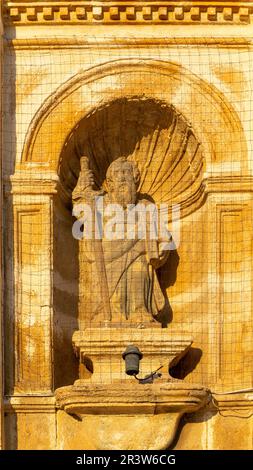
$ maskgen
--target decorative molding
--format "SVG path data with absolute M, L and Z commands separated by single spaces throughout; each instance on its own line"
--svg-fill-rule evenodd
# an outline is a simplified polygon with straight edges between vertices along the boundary
M 158 38 L 138 37 L 117 37 L 116 40 L 114 36 L 100 37 L 96 37 L 92 36 L 83 38 L 77 37 L 53 37 L 45 38 L 41 37 L 22 39 L 23 38 L 9 40 L 5 39 L 4 44 L 6 51 L 13 49 L 18 50 L 23 50 L 74 49 L 89 49 L 93 48 L 100 49 L 107 49 L 127 48 L 137 46 L 140 48 L 146 48 L 150 46 L 155 47 L 179 47 L 196 46 L 201 47 L 238 48 L 252 47 L 252 37 L 219 37 L 215 38 L 211 37 L 162 37 Z
M 182 381 L 172 379 L 167 382 L 162 380 L 153 384 L 143 384 L 141 388 L 136 382 L 125 381 L 111 384 L 88 384 L 83 380 L 76 381 L 73 386 L 67 386 L 57 389 L 55 393 L 56 397 L 56 407 L 62 409 L 67 413 L 76 415 L 81 418 L 90 414 L 105 415 L 110 414 L 136 416 L 145 414 L 158 415 L 161 413 L 177 413 L 181 414 L 194 412 L 208 403 L 210 398 L 210 391 L 205 387 L 199 385 L 182 383 Z
M 28 395 L 26 396 L 14 396 L 6 397 L 4 401 L 4 409 L 6 413 L 55 413 L 56 409 L 55 400 L 55 396 L 44 396 Z
M 8 396 L 4 398 L 4 411 L 7 413 L 56 413 L 56 401 L 55 396 L 40 395 L 42 396 L 31 394 L 32 395 Z M 211 391 L 213 398 L 213 403 L 215 408 L 218 407 L 220 411 L 225 410 L 243 409 L 248 410 L 253 408 L 253 391 L 241 393 L 240 392 L 228 393 L 225 392 L 217 394 Z M 174 383 L 177 383 L 176 379 Z
M 153 82 L 159 75 L 159 87 L 161 88 L 161 80 L 183 80 L 186 86 L 192 87 L 200 93 L 210 97 L 211 102 L 220 109 L 219 115 L 226 117 L 226 136 L 232 134 L 234 138 L 241 142 L 241 147 L 237 156 L 238 161 L 246 161 L 246 141 L 240 125 L 239 119 L 231 105 L 217 89 L 176 63 L 159 60 L 146 59 L 141 61 L 135 58 L 116 60 L 97 65 L 87 70 L 82 70 L 57 88 L 43 103 L 34 116 L 27 132 L 22 152 L 21 165 L 25 163 L 34 164 L 41 164 L 40 136 L 49 132 L 45 129 L 50 115 L 50 130 L 53 125 L 57 127 L 55 120 L 59 118 L 58 106 L 63 105 L 65 100 L 83 86 L 89 85 L 87 92 L 83 93 L 84 98 L 80 104 L 78 112 L 75 107 L 75 113 L 68 113 L 74 118 L 70 125 L 66 119 L 65 134 L 52 145 L 48 146 L 44 154 L 47 158 L 43 165 L 48 164 L 54 167 L 59 164 L 59 156 L 68 135 L 84 116 L 96 111 L 98 107 L 107 106 L 109 102 L 115 101 L 119 96 L 112 87 L 108 95 L 108 90 L 104 96 L 98 92 L 98 81 L 107 76 L 116 77 L 120 74 L 128 74 L 122 83 L 127 84 L 131 73 L 151 72 Z M 150 91 L 145 92 L 143 85 L 137 89 L 135 83 L 133 92 L 131 88 L 124 96 L 129 99 L 135 96 L 144 96 L 145 99 L 153 97 Z M 92 85 L 96 86 L 95 101 L 87 100 L 87 93 Z M 162 99 L 155 91 L 155 99 L 160 99 L 167 104 L 162 93 Z M 194 128 L 194 121 L 191 114 L 189 120 Z M 204 130 L 200 129 L 199 132 L 203 140 Z M 180 113 L 185 116 L 184 112 L 178 107 Z M 206 106 L 202 108 L 206 116 Z M 225 121 L 220 123 L 220 125 L 225 125 Z M 122 88 L 119 95 L 122 97 Z M 169 105 L 174 104 L 169 101 Z
M 14 227 L 14 277 L 13 281 L 15 296 L 15 378 L 14 389 L 16 393 L 28 392 L 32 390 L 40 393 L 46 392 L 50 394 L 52 386 L 51 314 L 52 316 L 51 295 L 51 207 L 50 202 L 33 204 L 25 202 L 22 204 L 19 197 L 19 203 L 13 205 Z
M 224 411 L 228 412 L 232 410 L 240 410 L 241 412 L 251 410 L 252 412 L 253 406 L 253 389 L 249 392 L 245 391 L 245 392 L 236 391 L 232 393 L 231 392 L 217 393 L 212 394 L 213 398 L 212 402 L 215 408 L 219 408 L 219 411 Z
M 216 206 L 217 231 L 216 235 L 217 245 L 217 268 L 219 283 L 219 308 L 218 333 L 218 355 L 217 370 L 218 380 L 223 380 L 229 371 L 227 369 L 225 349 L 227 332 L 227 313 L 226 304 L 224 307 L 224 293 L 226 296 L 226 283 L 227 265 L 231 270 L 231 263 L 230 259 L 231 255 L 227 253 L 226 246 L 230 246 L 231 240 L 234 236 L 231 228 L 235 226 L 238 220 L 238 227 L 241 221 L 242 224 L 242 213 L 244 206 L 240 204 L 223 203 Z M 240 250 L 238 246 L 234 246 L 234 250 L 241 254 Z
M 57 187 L 58 177 L 56 173 L 50 172 L 37 172 L 35 169 L 31 174 L 31 168 L 28 169 L 28 175 L 25 168 L 23 172 L 18 172 L 13 175 L 4 178 L 4 195 L 17 194 L 27 195 L 46 194 L 52 195 L 57 193 Z
M 80 419 L 77 436 L 78 448 L 85 447 L 85 443 L 92 442 L 92 447 L 98 450 L 127 449 L 137 449 L 157 450 L 168 449 L 175 437 L 181 416 L 185 413 L 193 413 L 206 405 L 210 398 L 210 391 L 206 388 L 198 385 L 186 384 L 181 381 L 162 381 L 150 384 L 145 384 L 141 386 L 132 379 L 132 381 L 122 381 L 109 384 L 88 384 L 83 380 L 76 381 L 74 385 L 60 388 L 56 390 L 56 406 L 67 413 Z M 75 422 L 73 417 L 68 419 L 67 424 L 70 435 L 74 435 L 73 425 Z M 141 428 L 141 432 L 136 432 L 137 428 Z
M 6 1 L 3 7 L 4 20 L 6 25 L 61 24 L 90 24 L 94 23 L 113 24 L 199 24 L 251 24 L 253 17 L 253 2 L 204 1 L 170 2 L 166 0 L 140 1 L 124 1 L 120 0 L 112 1 L 83 1 L 73 0 L 70 2 L 60 0 L 42 1 L 37 1 L 33 0 L 21 2 L 16 0 L 11 2 Z
M 122 350 L 128 346 L 129 338 L 129 330 L 121 327 L 122 331 L 119 339 L 117 333 L 117 328 L 109 328 L 102 330 L 99 325 L 97 328 L 87 328 L 83 330 L 79 330 L 74 332 L 72 339 L 74 350 L 77 356 L 91 353 L 96 357 L 101 357 L 101 349 L 104 355 L 108 354 L 111 356 L 119 355 L 121 361 Z M 171 362 L 176 356 L 178 360 L 184 356 L 190 347 L 193 341 L 192 337 L 187 333 L 178 335 L 174 329 L 169 331 L 166 329 L 147 328 L 143 331 L 139 329 L 131 333 L 131 341 L 138 344 L 141 342 L 146 354 L 151 354 L 154 356 L 161 356 L 163 351 L 166 350 L 167 363 Z
M 228 176 L 223 175 L 207 177 L 203 179 L 203 183 L 205 188 L 205 193 L 210 193 L 223 192 L 227 193 L 238 192 L 253 192 L 253 176 L 249 176 L 243 175 L 245 176 L 239 176 L 235 174 L 233 176 L 232 174 Z
M 242 301 L 245 300 L 245 295 L 240 286 L 245 282 L 244 272 L 251 273 L 251 259 L 248 255 L 252 249 L 251 239 L 248 235 L 251 225 L 250 221 L 251 207 L 247 202 L 236 202 L 227 201 L 216 205 L 216 274 L 218 282 L 217 289 L 217 305 L 216 336 L 218 344 L 216 362 L 216 383 L 225 386 L 231 383 L 231 374 L 234 374 L 241 383 L 246 380 L 251 381 L 251 373 L 250 366 L 245 366 L 243 370 L 240 365 L 248 360 L 247 352 L 240 346 L 236 348 L 237 360 L 232 366 L 235 345 L 242 345 L 247 331 L 247 321 L 249 322 L 250 314 L 247 316 L 242 306 Z M 235 319 L 240 317 L 240 322 L 235 322 Z M 249 341 L 252 341 L 251 332 Z
M 70 194 L 62 184 L 57 174 L 53 172 L 46 172 L 42 173 L 34 168 L 32 172 L 29 169 L 29 174 L 26 173 L 26 169 L 24 168 L 23 172 L 17 173 L 9 177 L 4 177 L 4 194 L 7 196 L 11 194 L 55 194 L 59 192 L 62 198 L 65 202 L 69 202 Z M 193 194 L 191 199 L 188 198 L 185 202 L 187 206 L 191 204 L 201 197 L 203 198 L 203 194 L 214 193 L 252 192 L 253 192 L 253 176 L 241 176 L 233 175 L 225 176 L 210 176 L 203 179 L 202 182 L 201 187 Z

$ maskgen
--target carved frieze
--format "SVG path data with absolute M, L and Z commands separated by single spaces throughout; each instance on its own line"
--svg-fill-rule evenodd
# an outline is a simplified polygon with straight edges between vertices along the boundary
M 111 24 L 146 24 L 150 23 L 155 24 L 163 23 L 176 24 L 248 24 L 252 22 L 253 14 L 253 2 L 243 1 L 244 2 L 216 1 L 202 1 L 170 2 L 166 0 L 140 1 L 124 1 L 120 0 L 110 1 L 86 1 L 74 0 L 71 2 L 59 0 L 43 1 L 30 0 L 25 2 L 15 0 L 13 1 L 5 1 L 3 9 L 5 23 L 15 25 L 38 24 L 84 24 L 98 23 Z

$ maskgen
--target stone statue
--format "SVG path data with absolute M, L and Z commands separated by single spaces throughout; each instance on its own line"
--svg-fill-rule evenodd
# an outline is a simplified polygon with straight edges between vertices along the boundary
M 89 205 L 96 214 L 97 224 L 108 223 L 108 208 L 121 208 L 121 234 L 118 238 L 105 236 L 105 231 L 98 237 L 98 229 L 95 237 L 95 228 L 93 227 L 92 236 L 81 240 L 83 256 L 82 263 L 86 263 L 82 268 L 89 269 L 85 283 L 85 289 L 89 294 L 89 301 L 86 300 L 86 318 L 93 323 L 108 321 L 130 323 L 141 327 L 157 320 L 165 307 L 165 297 L 161 289 L 157 275 L 156 270 L 164 264 L 168 258 L 169 252 L 164 242 L 151 236 L 150 224 L 146 223 L 146 234 L 140 238 L 136 227 L 137 221 L 135 215 L 127 219 L 128 227 L 124 215 L 131 216 L 138 205 L 143 208 L 150 206 L 150 201 L 136 193 L 140 177 L 139 171 L 135 163 L 122 157 L 112 162 L 107 169 L 105 182 L 106 190 L 94 190 L 94 177 L 88 165 L 88 157 L 81 157 L 81 169 L 77 184 L 72 195 L 75 216 L 76 208 Z M 96 207 L 95 202 L 99 197 L 103 199 L 103 213 Z

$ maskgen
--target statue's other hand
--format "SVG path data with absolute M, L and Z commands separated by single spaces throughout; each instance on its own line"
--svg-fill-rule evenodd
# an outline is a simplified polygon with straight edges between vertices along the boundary
M 154 269 L 158 269 L 161 265 L 161 260 L 158 258 L 151 258 L 150 260 L 150 264 L 152 265 Z

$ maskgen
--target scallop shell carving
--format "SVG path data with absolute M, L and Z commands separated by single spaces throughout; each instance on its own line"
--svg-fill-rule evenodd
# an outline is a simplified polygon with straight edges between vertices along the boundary
M 141 175 L 139 192 L 152 198 L 156 203 L 181 204 L 190 211 L 191 203 L 198 197 L 201 186 L 203 166 L 203 155 L 201 145 L 195 136 L 190 125 L 181 114 L 176 111 L 174 107 L 152 99 L 141 99 L 137 97 L 129 99 L 125 98 L 119 99 L 104 106 L 82 119 L 73 131 L 66 142 L 61 156 L 59 169 L 61 185 L 71 201 L 71 193 L 76 184 L 80 169 L 79 160 L 82 155 L 87 155 L 90 160 L 90 166 L 94 173 L 97 186 L 99 187 L 103 185 L 107 168 L 112 161 L 122 156 L 134 160 L 138 165 Z

